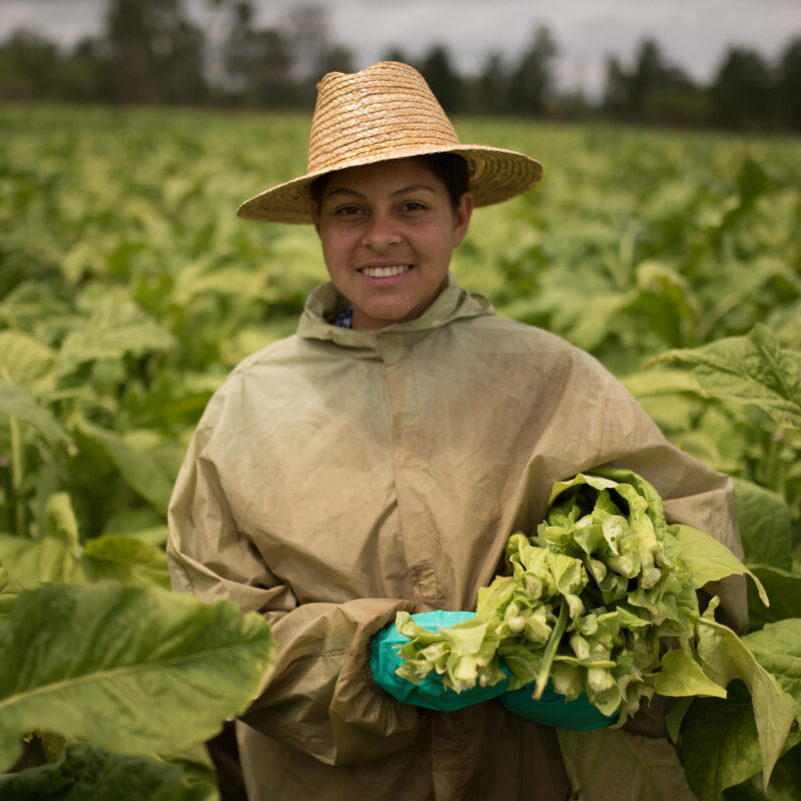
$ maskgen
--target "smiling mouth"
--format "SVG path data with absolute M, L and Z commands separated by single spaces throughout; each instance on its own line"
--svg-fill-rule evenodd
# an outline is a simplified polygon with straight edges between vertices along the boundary
M 405 265 L 396 265 L 372 267 L 364 267 L 357 270 L 362 274 L 371 278 L 384 278 L 396 276 L 407 272 L 413 268 L 413 265 L 403 264 Z

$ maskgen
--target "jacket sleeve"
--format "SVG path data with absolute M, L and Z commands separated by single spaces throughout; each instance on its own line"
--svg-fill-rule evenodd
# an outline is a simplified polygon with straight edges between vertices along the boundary
M 609 376 L 599 461 L 606 465 L 627 468 L 640 474 L 654 486 L 663 498 L 667 522 L 687 524 L 707 533 L 728 547 L 739 559 L 743 560 L 743 547 L 736 521 L 733 483 L 730 477 L 715 471 L 705 464 L 672 445 L 634 399 L 613 376 Z M 707 595 L 719 595 L 721 602 L 719 610 L 722 621 L 741 634 L 748 630 L 748 616 L 745 580 L 743 576 L 731 576 L 704 588 Z
M 211 602 L 224 598 L 234 600 L 245 612 L 258 611 L 269 621 L 280 647 L 271 672 L 260 696 L 241 719 L 262 733 L 301 750 L 328 764 L 350 764 L 374 759 L 409 745 L 418 733 L 418 708 L 398 703 L 374 684 L 369 666 L 369 644 L 373 635 L 401 610 L 413 611 L 411 603 L 402 599 L 368 598 L 341 603 L 298 603 L 290 588 L 274 577 L 251 542 L 238 531 L 213 464 L 203 457 L 203 445 L 210 431 L 201 427 L 195 434 L 175 486 L 169 510 L 169 536 L 167 548 L 173 588 Z
M 666 518 L 669 523 L 684 523 L 707 533 L 725 545 L 739 558 L 743 559 L 743 550 L 735 515 L 733 483 L 729 477 L 716 471 L 669 443 L 655 424 L 629 393 L 611 375 L 607 377 L 608 389 L 604 394 L 605 402 L 603 432 L 598 461 L 606 466 L 626 468 L 636 472 L 652 484 L 664 500 Z M 749 628 L 745 577 L 735 575 L 707 585 L 698 593 L 702 601 L 716 595 L 721 601 L 717 611 L 719 620 L 741 634 Z M 670 699 L 656 695 L 648 702 L 644 699 L 638 712 L 624 725 L 627 732 L 650 737 L 667 737 L 665 716 L 670 706 Z

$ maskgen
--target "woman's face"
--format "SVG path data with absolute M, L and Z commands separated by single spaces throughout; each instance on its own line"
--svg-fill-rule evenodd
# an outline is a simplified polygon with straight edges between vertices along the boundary
M 313 207 L 315 225 L 321 240 L 324 259 L 332 281 L 353 306 L 353 327 L 374 329 L 418 317 L 439 294 L 449 267 L 452 252 L 466 233 L 473 205 L 472 196 L 465 193 L 455 210 L 444 185 L 421 160 L 407 158 L 347 169 L 333 173 L 325 186 L 319 208 Z

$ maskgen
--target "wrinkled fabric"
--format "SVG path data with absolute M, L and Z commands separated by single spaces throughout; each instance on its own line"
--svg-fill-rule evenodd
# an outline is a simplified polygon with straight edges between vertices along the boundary
M 330 283 L 317 288 L 310 296 L 295 336 L 277 342 L 241 362 L 211 400 L 198 426 L 176 484 L 170 508 L 169 558 L 173 586 L 208 601 L 227 598 L 268 618 L 280 646 L 273 673 L 259 697 L 237 724 L 243 767 L 251 801 L 291 799 L 394 799 L 565 801 L 570 791 L 554 730 L 516 717 L 494 699 L 456 712 L 436 712 L 398 702 L 373 683 L 368 663 L 371 637 L 400 611 L 474 610 L 479 589 L 495 576 L 509 534 L 534 529 L 544 516 L 552 483 L 604 464 L 630 468 L 652 483 L 664 498 L 668 519 L 706 530 L 741 556 L 730 481 L 672 447 L 628 393 L 596 360 L 551 333 L 499 317 L 485 298 L 462 291 L 450 275 L 442 293 L 419 318 L 375 331 L 343 329 L 325 322 L 346 303 Z M 746 617 L 742 585 L 730 584 L 722 592 L 729 617 L 740 625 Z

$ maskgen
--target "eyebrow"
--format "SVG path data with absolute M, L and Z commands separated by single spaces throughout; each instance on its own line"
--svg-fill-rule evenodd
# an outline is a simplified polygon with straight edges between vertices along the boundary
M 423 184 L 415 184 L 393 191 L 388 197 L 394 197 L 402 195 L 409 192 L 425 190 L 435 194 L 435 189 L 431 186 Z M 330 197 L 336 195 L 342 195 L 361 198 L 365 198 L 365 195 L 353 189 L 345 187 L 340 187 L 330 191 L 325 196 Z

